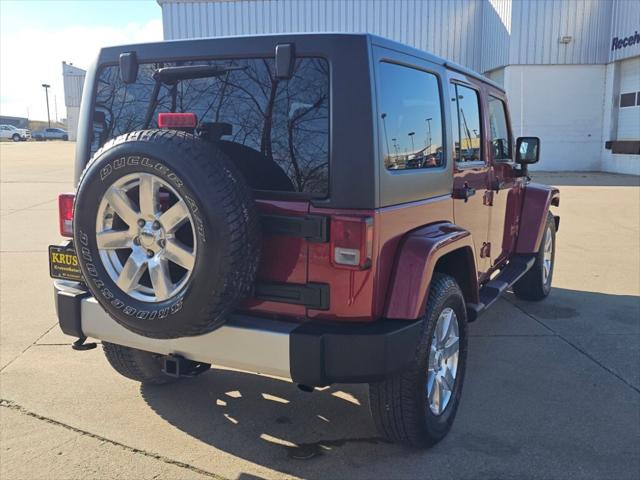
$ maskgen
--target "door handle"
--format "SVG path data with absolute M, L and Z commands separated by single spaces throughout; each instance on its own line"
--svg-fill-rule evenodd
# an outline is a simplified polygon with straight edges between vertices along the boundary
M 463 199 L 466 203 L 470 197 L 476 194 L 476 188 L 470 187 L 466 181 L 462 188 L 454 189 L 453 192 L 453 197 L 456 199 Z

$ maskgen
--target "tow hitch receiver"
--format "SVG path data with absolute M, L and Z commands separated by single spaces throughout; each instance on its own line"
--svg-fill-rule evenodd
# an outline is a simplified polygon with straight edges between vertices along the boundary
M 164 357 L 163 373 L 169 376 L 178 378 L 179 377 L 193 377 L 209 369 L 211 364 L 195 362 L 187 359 L 179 355 L 169 355 Z

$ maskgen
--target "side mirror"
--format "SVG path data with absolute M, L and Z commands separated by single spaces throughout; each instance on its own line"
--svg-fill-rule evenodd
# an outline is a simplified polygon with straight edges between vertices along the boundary
M 539 162 L 540 150 L 540 139 L 537 137 L 518 137 L 516 144 L 516 163 L 523 165 L 533 164 Z

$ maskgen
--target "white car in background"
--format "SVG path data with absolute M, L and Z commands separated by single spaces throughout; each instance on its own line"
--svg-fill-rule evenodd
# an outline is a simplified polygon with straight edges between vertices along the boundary
M 13 140 L 15 142 L 21 141 L 25 141 L 31 138 L 31 134 L 30 130 L 26 129 L 21 129 L 17 128 L 12 125 L 0 125 L 0 138 Z

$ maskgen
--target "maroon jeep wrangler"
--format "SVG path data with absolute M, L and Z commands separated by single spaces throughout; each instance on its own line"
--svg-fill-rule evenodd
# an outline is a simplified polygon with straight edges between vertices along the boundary
M 526 165 L 539 160 L 539 139 L 532 137 L 513 139 L 504 90 L 489 80 L 456 64 L 400 44 L 369 35 L 315 34 L 206 39 L 104 48 L 87 74 L 76 151 L 76 193 L 60 195 L 60 234 L 73 239 L 49 249 L 59 323 L 64 333 L 78 338 L 73 347 L 79 351 L 95 347 L 87 338 L 101 339 L 107 360 L 121 374 L 137 381 L 159 384 L 205 372 L 211 364 L 288 378 L 305 390 L 334 383 L 369 383 L 371 412 L 380 433 L 390 440 L 425 447 L 442 439 L 451 427 L 459 404 L 467 358 L 467 326 L 510 288 L 520 299 L 541 300 L 549 294 L 553 271 L 555 237 L 559 219 L 548 211 L 559 204 L 558 190 L 529 182 Z

